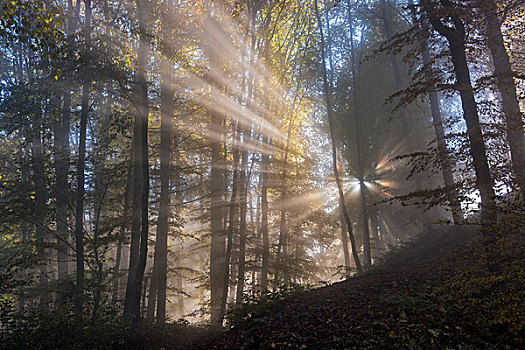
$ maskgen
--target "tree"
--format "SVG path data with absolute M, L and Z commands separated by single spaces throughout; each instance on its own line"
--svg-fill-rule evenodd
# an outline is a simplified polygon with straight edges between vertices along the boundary
M 317 0 L 315 0 L 315 10 L 320 33 L 321 43 L 321 53 L 322 63 L 323 79 L 325 99 L 326 106 L 329 123 L 332 148 L 332 156 L 333 170 L 338 190 L 338 194 L 340 199 L 341 209 L 344 215 L 351 243 L 353 255 L 358 271 L 362 273 L 362 268 L 357 253 L 355 241 L 352 230 L 352 224 L 346 208 L 345 198 L 341 181 L 338 172 L 337 163 L 335 134 L 332 117 L 332 109 L 329 94 L 329 88 L 326 70 L 326 63 L 324 51 L 325 46 L 324 41 L 321 18 L 319 12 Z
M 172 123 L 174 104 L 174 93 L 175 87 L 171 70 L 170 57 L 161 57 L 161 68 L 162 79 L 161 94 L 161 120 L 160 171 L 161 191 L 159 201 L 159 212 L 157 224 L 157 234 L 155 244 L 154 262 L 148 302 L 148 315 L 151 320 L 156 307 L 157 313 L 156 322 L 163 324 L 166 320 L 167 275 L 168 247 L 168 236 L 170 209 L 170 178 L 172 134 Z M 168 14 L 169 3 L 167 0 L 163 5 L 168 8 L 163 10 L 162 23 L 163 21 L 163 40 L 167 43 L 174 39 L 171 34 L 172 28 L 170 28 Z
M 76 199 L 75 222 L 75 229 L 76 267 L 76 273 L 77 291 L 76 302 L 77 312 L 81 313 L 82 307 L 82 294 L 84 286 L 84 219 L 85 173 L 86 141 L 87 127 L 89 112 L 89 95 L 90 83 L 86 80 L 82 87 L 82 98 L 80 122 L 79 145 L 79 151 L 77 169 L 77 188 Z M 91 0 L 85 0 L 85 19 L 84 32 L 86 36 L 86 41 L 88 48 L 90 44 L 91 16 L 92 15 Z
M 365 185 L 364 172 L 364 166 L 362 156 L 362 147 L 360 139 L 360 136 L 362 132 L 360 125 L 360 117 L 358 112 L 357 87 L 357 81 L 355 65 L 355 58 L 356 54 L 354 46 L 354 35 L 353 24 L 351 16 L 351 10 L 350 1 L 348 1 L 348 11 L 350 31 L 351 60 L 352 88 L 353 105 L 355 125 L 354 124 L 355 140 L 355 146 L 357 154 L 357 163 L 359 187 L 361 213 L 362 221 L 363 244 L 364 252 L 364 267 L 371 267 L 371 254 L 370 237 L 368 221 L 368 210 L 366 200 L 366 194 L 367 190 Z
M 137 16 L 140 37 L 137 54 L 136 83 L 136 92 L 137 101 L 133 137 L 133 143 L 134 152 L 132 218 L 132 226 L 128 280 L 126 290 L 124 317 L 134 325 L 137 326 L 141 318 L 140 304 L 143 279 L 147 256 L 148 244 L 149 212 L 149 184 L 148 127 L 149 114 L 148 101 L 147 66 L 150 46 L 147 31 L 147 7 L 145 1 L 136 0 Z
M 449 150 L 447 146 L 441 111 L 439 104 L 438 95 L 436 91 L 429 91 L 428 96 L 437 146 L 439 159 L 445 187 L 449 192 L 448 196 L 454 224 L 459 224 L 463 223 L 463 216 L 458 196 L 458 192 L 455 188 L 452 163 L 449 154 Z M 432 68 L 432 62 L 424 30 L 420 28 L 414 11 L 412 14 L 413 24 L 418 29 L 420 34 L 418 37 L 420 53 L 422 59 L 423 65 L 428 68 L 425 72 L 425 76 L 427 83 L 431 84 L 434 79 Z M 413 6 L 413 1 L 410 0 L 408 5 Z
M 498 6 L 494 0 L 480 0 L 476 3 L 484 17 L 484 39 L 492 57 L 492 61 L 494 68 L 494 76 L 496 80 L 496 85 L 501 96 L 502 107 L 506 123 L 506 131 L 507 141 L 510 147 L 513 170 L 523 197 L 525 200 L 525 142 L 523 118 L 520 108 L 513 76 L 514 76 L 507 51 L 505 47 L 501 30 L 501 23 L 498 12 Z
M 471 155 L 473 159 L 473 164 L 476 175 L 476 186 L 480 193 L 481 199 L 481 220 L 484 230 L 485 239 L 489 242 L 493 241 L 495 236 L 490 227 L 495 221 L 495 205 L 494 182 L 489 169 L 486 150 L 479 120 L 478 112 L 466 56 L 465 37 L 465 25 L 453 3 L 447 0 L 439 0 L 442 7 L 439 11 L 434 4 L 428 1 L 422 3 L 432 26 L 439 34 L 446 38 L 449 43 L 450 54 L 456 78 L 456 87 L 459 91 L 463 110 L 463 117 L 466 123 Z M 442 21 L 448 19 L 453 22 L 453 28 Z

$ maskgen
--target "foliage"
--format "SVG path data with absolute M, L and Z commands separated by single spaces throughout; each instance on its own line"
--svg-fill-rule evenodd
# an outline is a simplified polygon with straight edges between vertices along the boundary
M 525 323 L 524 285 L 525 276 L 522 264 L 517 264 L 516 260 L 523 261 L 524 248 L 509 244 L 502 244 L 496 261 L 503 266 L 503 272 L 490 272 L 487 267 L 487 263 L 478 263 L 460 270 L 450 278 L 425 284 L 421 290 L 409 295 L 403 292 L 387 292 L 382 295 L 379 307 L 388 310 L 379 318 L 375 317 L 363 323 L 358 332 L 347 339 L 345 346 L 353 349 L 386 347 L 391 348 L 430 349 L 445 348 L 468 349 L 491 349 L 495 348 L 516 349 L 524 345 L 523 330 Z M 483 261 L 484 252 L 470 251 Z M 450 258 L 447 264 L 459 262 Z M 476 256 L 471 256 L 475 262 Z
M 258 324 L 265 322 L 265 315 L 270 314 L 278 308 L 289 299 L 315 288 L 313 285 L 286 284 L 277 285 L 274 291 L 261 292 L 255 285 L 244 297 L 243 303 L 239 305 L 233 305 L 226 316 L 227 323 L 231 329 L 235 328 L 239 326 L 248 325 L 251 327 L 256 328 Z
M 128 329 L 121 323 L 119 314 L 116 306 L 107 304 L 98 308 L 96 318 L 89 314 L 93 309 L 93 305 L 88 305 L 85 309 L 86 314 L 76 315 L 74 311 L 74 305 L 70 303 L 62 304 L 50 312 L 42 312 L 37 308 L 27 307 L 19 311 L 11 305 L 3 302 L 1 314 L 2 329 L 0 333 L 0 348 L 7 349 L 113 349 L 115 344 L 124 343 Z

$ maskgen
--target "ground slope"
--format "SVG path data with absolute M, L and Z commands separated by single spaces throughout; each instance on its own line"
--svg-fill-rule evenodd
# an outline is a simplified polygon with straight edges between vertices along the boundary
M 498 248 L 498 272 L 489 272 L 486 263 L 485 250 L 480 242 L 472 240 L 473 234 L 459 229 L 442 228 L 431 230 L 417 240 L 389 256 L 384 263 L 367 272 L 340 283 L 288 297 L 283 300 L 259 305 L 242 321 L 237 320 L 234 329 L 191 341 L 184 346 L 189 349 L 382 349 L 386 348 L 419 349 L 514 349 L 525 348 L 523 332 L 525 328 L 525 286 L 524 249 L 517 239 L 508 239 Z

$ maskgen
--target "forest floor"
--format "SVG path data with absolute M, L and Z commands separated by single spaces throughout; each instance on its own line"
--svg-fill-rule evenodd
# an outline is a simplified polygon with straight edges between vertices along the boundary
M 430 349 L 525 349 L 525 248 L 518 237 L 507 237 L 498 247 L 492 258 L 493 266 L 489 268 L 486 250 L 475 234 L 461 230 L 446 228 L 429 232 L 406 245 L 388 254 L 382 262 L 368 271 L 342 282 L 309 291 L 293 293 L 280 299 L 271 298 L 248 306 L 233 316 L 233 327 L 228 331 L 187 327 L 173 328 L 168 339 L 164 332 L 161 339 L 150 339 L 152 348 L 173 349 Z

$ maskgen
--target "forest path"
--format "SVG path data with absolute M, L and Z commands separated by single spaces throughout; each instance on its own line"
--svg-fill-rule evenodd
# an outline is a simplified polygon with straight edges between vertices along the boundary
M 187 348 L 196 349 L 310 349 L 379 348 L 386 345 L 374 344 L 370 332 L 395 338 L 397 333 L 391 333 L 388 321 L 421 324 L 416 320 L 410 320 L 408 314 L 395 305 L 395 298 L 408 299 L 414 298 L 424 293 L 428 286 L 440 286 L 458 271 L 474 265 L 477 261 L 472 255 L 460 251 L 466 248 L 477 235 L 464 229 L 445 227 L 438 227 L 429 230 L 413 242 L 390 254 L 383 263 L 362 274 L 332 285 L 299 294 L 266 306 L 263 312 L 244 321 L 234 328 L 205 340 L 201 339 Z M 432 339 L 434 329 L 429 328 L 428 335 Z

